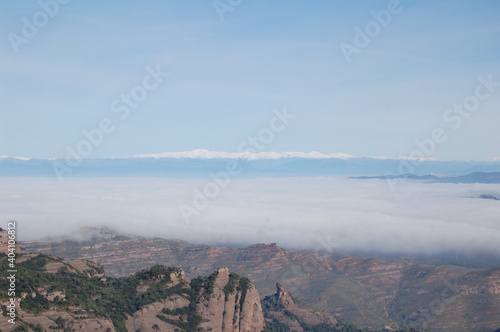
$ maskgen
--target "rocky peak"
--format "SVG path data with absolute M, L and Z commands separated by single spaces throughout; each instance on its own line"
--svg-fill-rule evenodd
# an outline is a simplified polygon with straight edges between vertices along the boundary
M 208 277 L 208 283 L 200 295 L 197 304 L 197 310 L 202 320 L 199 326 L 200 330 L 217 332 L 232 331 L 254 331 L 261 332 L 264 328 L 264 319 L 261 308 L 259 295 L 255 287 L 247 278 L 243 278 L 233 273 L 230 273 L 228 268 L 224 267 L 218 269 L 213 274 Z
M 319 329 L 325 326 L 338 327 L 338 323 L 336 319 L 327 314 L 315 311 L 311 309 L 307 308 L 298 307 L 294 302 L 281 283 L 277 282 L 276 285 L 277 291 L 274 295 L 266 297 L 262 302 L 264 309 L 265 307 L 266 320 L 269 324 L 276 320 L 281 324 L 286 325 L 291 330 L 301 332 L 305 331 L 304 325 L 310 328 L 315 328 Z
M 185 274 L 185 273 L 182 269 L 178 269 L 170 274 L 171 286 L 174 286 L 181 282 L 183 282 L 187 284 L 189 284 L 190 280 L 189 279 Z
M 221 278 L 226 279 L 224 278 L 229 278 L 229 273 L 230 275 L 229 269 L 226 267 L 221 267 L 216 270 L 217 278 Z
M 285 308 L 289 308 L 294 307 L 296 306 L 293 300 L 292 299 L 288 294 L 284 287 L 281 283 L 277 282 L 276 285 L 277 291 L 276 295 L 276 299 L 283 304 Z

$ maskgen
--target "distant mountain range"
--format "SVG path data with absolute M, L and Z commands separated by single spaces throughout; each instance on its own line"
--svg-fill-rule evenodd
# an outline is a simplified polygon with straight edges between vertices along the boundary
M 190 244 L 182 241 L 121 235 L 104 228 L 87 228 L 69 237 L 40 242 L 25 242 L 20 244 L 24 250 L 55 255 L 68 259 L 87 259 L 100 263 L 108 274 L 116 276 L 127 276 L 141 269 L 158 264 L 182 268 L 188 277 L 194 278 L 199 275 L 208 275 L 221 266 L 225 266 L 239 275 L 249 278 L 256 285 L 262 300 L 267 295 L 275 294 L 276 281 L 285 287 L 295 300 L 316 310 L 322 311 L 341 321 L 372 329 L 425 327 L 434 331 L 493 331 L 500 328 L 500 268 L 481 269 L 447 265 L 430 265 L 404 259 L 390 260 L 356 258 L 337 253 L 335 257 L 318 255 L 313 253 L 291 251 L 281 248 L 276 244 L 258 244 L 245 248 L 221 247 Z M 285 319 L 294 315 L 283 311 L 274 317 Z
M 393 175 L 371 176 L 365 176 L 351 177 L 351 179 L 381 179 L 385 180 L 390 179 L 403 179 L 416 180 L 425 182 L 436 183 L 478 183 L 495 184 L 500 183 L 500 172 L 475 172 L 460 176 L 448 176 L 440 177 L 433 175 L 417 175 L 411 174 Z M 489 198 L 487 197 L 480 197 L 483 198 Z
M 483 194 L 478 198 L 487 199 L 496 200 L 500 200 L 500 199 L 492 195 L 487 194 Z
M 373 176 L 379 174 L 394 176 L 398 176 L 409 172 L 420 177 L 427 174 L 442 174 L 448 176 L 456 176 L 476 172 L 500 172 L 500 160 L 490 161 L 445 161 L 375 158 L 359 158 L 344 154 L 322 154 L 318 152 L 305 153 L 301 152 L 262 152 L 258 153 L 242 152 L 233 153 L 208 151 L 202 149 L 185 152 L 169 152 L 157 154 L 139 155 L 122 158 L 87 158 L 79 160 L 77 154 L 69 155 L 68 159 L 35 159 L 4 156 L 0 158 L 0 176 L 56 176 L 57 171 L 65 177 L 72 176 L 80 177 L 91 176 L 125 177 L 129 176 L 150 177 L 207 177 L 210 172 L 226 171 L 229 163 L 238 169 L 238 176 L 247 177 L 318 176 Z

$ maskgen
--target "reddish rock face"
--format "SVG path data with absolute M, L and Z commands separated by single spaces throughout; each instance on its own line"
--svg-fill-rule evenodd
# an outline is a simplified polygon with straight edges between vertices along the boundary
M 322 324 L 325 324 L 333 327 L 338 325 L 338 321 L 334 318 L 327 314 L 315 311 L 311 309 L 298 307 L 293 300 L 288 294 L 284 287 L 281 283 L 277 282 L 276 286 L 277 290 L 276 294 L 274 296 L 281 309 L 277 310 L 272 310 L 269 312 L 270 318 L 274 318 L 291 329 L 300 332 L 304 331 L 300 323 L 305 323 L 312 327 Z M 264 303 L 267 301 L 264 298 Z
M 64 260 L 57 257 L 38 254 L 21 255 L 19 261 L 24 264 L 22 272 L 26 280 L 34 280 L 34 276 L 47 280 L 47 284 L 19 294 L 14 303 L 30 303 L 36 298 L 37 303 L 44 303 L 43 307 L 33 307 L 33 303 L 25 308 L 16 307 L 18 321 L 22 328 L 39 326 L 44 330 L 63 328 L 74 331 L 114 331 L 117 324 L 123 324 L 128 331 L 179 331 L 180 327 L 189 330 L 220 332 L 262 332 L 265 326 L 259 295 L 254 285 L 248 279 L 229 272 L 228 268 L 220 268 L 208 277 L 198 279 L 192 283 L 181 269 L 158 266 L 138 272 L 135 276 L 108 283 L 99 266 L 86 260 Z M 90 293 L 94 303 L 113 298 L 113 309 L 136 308 L 135 311 L 120 311 L 126 318 L 122 321 L 107 315 L 81 298 L 85 297 L 90 298 Z M 13 331 L 17 326 L 9 323 L 5 319 L 0 321 L 0 331 Z M 129 286 L 124 292 L 126 297 L 114 296 L 123 289 L 111 288 L 119 282 Z M 3 256 L 0 261 L 3 265 L 6 261 L 7 257 Z M 1 300 L 0 305 L 7 306 L 6 300 Z M 75 297 L 75 293 L 79 293 L 82 297 Z M 75 288 L 74 293 L 66 290 Z M 120 303 L 116 308 L 115 303 Z M 196 308 L 192 309 L 195 302 Z
M 223 332 L 228 331 L 250 331 L 261 332 L 264 328 L 264 319 L 260 302 L 260 298 L 255 286 L 251 283 L 243 285 L 239 277 L 235 275 L 231 276 L 229 271 L 226 267 L 217 269 L 212 292 L 205 291 L 200 295 L 197 310 L 202 318 L 202 322 L 199 327 L 207 331 Z
M 278 282 L 276 283 L 277 291 L 276 295 L 278 300 L 279 301 L 283 304 L 286 309 L 293 308 L 297 307 L 296 306 L 295 304 L 284 288 L 284 286 L 280 283 Z
M 347 322 L 370 329 L 381 329 L 389 325 L 393 329 L 416 326 L 411 319 L 417 315 L 417 322 L 425 321 L 429 329 L 446 326 L 452 331 L 467 331 L 475 327 L 497 329 L 497 319 L 500 315 L 500 269 L 475 269 L 451 265 L 428 265 L 417 261 L 366 259 L 346 256 L 336 252 L 331 255 L 318 256 L 313 253 L 299 252 L 284 249 L 275 244 L 258 244 L 245 248 L 216 247 L 190 244 L 185 242 L 152 238 L 127 238 L 105 230 L 99 230 L 99 236 L 80 242 L 65 240 L 46 242 L 21 243 L 22 249 L 47 253 L 70 259 L 84 258 L 102 264 L 107 273 L 116 276 L 126 276 L 146 267 L 158 264 L 182 268 L 190 278 L 209 274 L 220 266 L 228 266 L 231 271 L 249 277 L 263 296 L 274 293 L 276 280 L 284 285 L 288 293 L 314 309 L 324 311 Z M 428 319 L 420 310 L 431 310 L 438 300 L 446 304 L 445 311 Z M 448 283 L 460 285 L 461 293 L 449 292 Z M 445 298 L 440 297 L 444 291 Z

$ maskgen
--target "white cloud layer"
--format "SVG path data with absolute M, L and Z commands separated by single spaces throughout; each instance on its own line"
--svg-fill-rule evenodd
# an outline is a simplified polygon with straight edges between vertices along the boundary
M 442 251 L 464 253 L 488 252 L 500 256 L 500 201 L 477 198 L 482 194 L 491 194 L 500 197 L 500 186 L 481 184 L 428 184 L 409 182 L 399 183 L 397 192 L 392 192 L 383 180 L 355 180 L 319 177 L 256 179 L 235 179 L 197 216 L 192 216 L 190 225 L 185 223 L 178 209 L 180 204 L 192 204 L 195 188 L 202 190 L 208 180 L 155 178 L 68 178 L 61 184 L 54 178 L 5 178 L 0 178 L 0 216 L 4 224 L 10 219 L 18 220 L 18 240 L 35 240 L 43 237 L 67 234 L 87 225 L 103 225 L 129 233 L 167 238 L 176 238 L 197 243 L 215 244 L 228 243 L 240 245 L 277 242 L 280 246 L 291 249 L 317 249 L 320 241 L 330 243 L 334 249 L 352 251 L 374 251 L 392 253 L 438 253 Z

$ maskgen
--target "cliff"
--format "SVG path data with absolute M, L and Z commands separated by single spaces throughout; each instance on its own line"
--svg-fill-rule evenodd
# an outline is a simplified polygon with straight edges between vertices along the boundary
M 340 325 L 336 319 L 327 314 L 315 311 L 309 308 L 299 307 L 287 292 L 283 286 L 279 281 L 276 285 L 277 291 L 274 295 L 268 296 L 262 300 L 262 304 L 265 316 L 265 319 L 268 324 L 272 324 L 276 326 L 286 326 L 289 330 L 298 332 L 309 331 L 333 331 L 333 328 L 340 328 Z
M 44 242 L 20 243 L 25 251 L 40 251 L 71 259 L 84 258 L 102 264 L 107 273 L 116 276 L 126 276 L 145 267 L 160 264 L 182 268 L 190 278 L 208 274 L 222 266 L 227 266 L 231 271 L 247 277 L 255 284 L 261 296 L 274 293 L 277 280 L 302 303 L 316 310 L 325 312 L 345 322 L 369 329 L 426 327 L 432 329 L 467 332 L 476 328 L 496 331 L 500 326 L 500 296 L 499 290 L 500 268 L 481 268 L 442 264 L 429 264 L 408 258 L 387 260 L 347 257 L 337 252 L 334 257 L 305 252 L 298 252 L 284 249 L 274 244 L 269 245 L 259 244 L 244 248 L 216 247 L 190 244 L 185 242 L 152 238 L 126 237 L 105 229 L 93 229 L 77 236 Z
M 264 319 L 261 308 L 259 295 L 254 285 L 247 279 L 230 272 L 227 268 L 219 268 L 218 271 L 209 277 L 211 283 L 200 295 L 197 305 L 197 310 L 200 314 L 202 321 L 199 326 L 202 330 L 211 331 L 262 331 L 264 327 Z
M 16 306 L 15 325 L 8 322 L 8 316 L 0 321 L 0 331 L 24 330 L 29 331 L 48 331 L 52 330 L 73 331 L 201 331 L 224 332 L 229 331 L 260 332 L 265 329 L 259 294 L 252 282 L 231 272 L 226 268 L 221 268 L 207 277 L 200 277 L 190 280 L 181 269 L 161 266 L 153 266 L 128 277 L 118 278 L 104 276 L 100 267 L 91 262 L 83 260 L 69 261 L 52 256 L 40 254 L 18 255 L 17 267 Z M 7 309 L 10 299 L 2 292 L 0 299 L 3 317 L 8 313 Z M 0 256 L 0 268 L 7 270 L 7 256 Z M 0 280 L 2 289 L 9 289 L 8 280 Z

